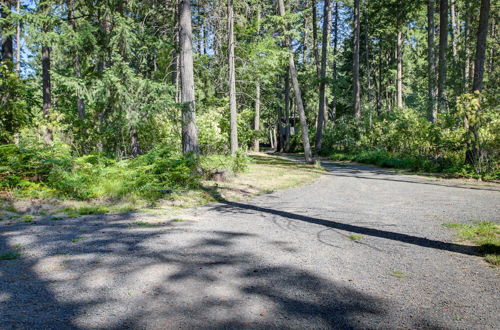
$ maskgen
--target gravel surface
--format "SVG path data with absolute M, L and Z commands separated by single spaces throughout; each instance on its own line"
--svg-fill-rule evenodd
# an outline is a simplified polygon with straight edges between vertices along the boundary
M 489 267 L 474 251 L 473 247 L 456 243 L 452 231 L 442 226 L 444 222 L 467 223 L 473 220 L 500 221 L 499 185 L 463 184 L 459 182 L 396 174 L 378 169 L 355 165 L 340 167 L 327 165 L 329 172 L 310 185 L 260 196 L 247 201 L 211 204 L 187 211 L 175 220 L 165 215 L 136 214 L 95 216 L 59 221 L 42 220 L 31 224 L 0 224 L 0 252 L 16 248 L 22 256 L 14 260 L 0 262 L 0 328 L 53 329 L 145 328 L 150 329 L 179 328 L 312 328 L 359 329 L 386 328 L 500 329 L 499 271 Z M 137 225 L 136 221 L 154 221 L 156 226 L 148 227 Z

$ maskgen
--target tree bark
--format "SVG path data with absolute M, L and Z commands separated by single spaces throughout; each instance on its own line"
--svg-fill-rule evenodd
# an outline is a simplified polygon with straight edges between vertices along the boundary
M 457 30 L 456 19 L 455 4 L 455 0 L 450 0 L 450 9 L 451 27 L 451 31 L 450 29 L 451 34 L 452 48 L 453 60 L 457 59 L 457 44 L 456 39 L 458 35 L 459 34 Z
M 20 71 L 21 57 L 20 58 L 21 42 L 21 24 L 22 23 L 18 22 L 16 28 L 16 71 L 19 75 Z M 20 14 L 20 0 L 16 0 L 16 12 L 19 16 Z
M 52 97 L 51 92 L 51 74 L 50 72 L 51 60 L 50 56 L 51 50 L 46 44 L 42 48 L 42 88 L 43 104 L 42 108 L 43 112 L 43 118 L 48 119 L 51 107 L 51 102 Z M 44 135 L 44 140 L 47 144 L 52 142 L 52 133 L 50 129 L 46 128 Z
M 293 87 L 295 95 L 297 110 L 299 115 L 299 119 L 301 124 L 302 136 L 304 151 L 304 155 L 306 163 L 313 163 L 313 160 L 309 141 L 308 130 L 304 107 L 303 105 L 301 92 L 299 84 L 292 51 L 290 48 L 290 43 L 287 39 L 286 44 L 289 49 L 289 68 Z M 278 8 L 280 16 L 284 16 L 285 14 L 284 0 L 278 0 Z
M 403 80 L 402 76 L 403 66 L 402 54 L 403 38 L 401 28 L 402 30 L 401 24 L 398 29 L 397 36 L 397 46 L 396 50 L 397 64 L 397 107 L 402 109 L 403 105 Z
M 139 138 L 137 130 L 134 126 L 130 131 L 130 137 L 131 153 L 133 157 L 136 157 L 140 155 L 141 153 L 140 145 L 139 142 Z
M 488 24 L 490 8 L 490 0 L 481 0 L 479 23 L 477 35 L 476 54 L 474 65 L 474 76 L 472 88 L 472 92 L 481 92 L 483 87 L 483 80 L 488 30 Z M 466 163 L 474 165 L 475 171 L 479 174 L 481 165 L 482 152 L 480 144 L 480 139 L 478 131 L 478 124 L 477 122 L 469 127 L 473 137 L 473 142 L 469 144 L 466 154 Z
M 335 11 L 333 27 L 334 32 L 333 41 L 333 97 L 332 114 L 331 118 L 334 123 L 336 119 L 337 101 L 337 86 L 338 82 L 337 80 L 338 76 L 337 69 L 337 57 L 338 35 L 338 24 L 339 14 L 338 1 L 335 1 L 335 6 L 334 13 Z
M 483 80 L 485 60 L 486 47 L 487 43 L 488 25 L 490 8 L 490 0 L 481 0 L 480 16 L 479 20 L 479 24 L 477 36 L 476 51 L 476 55 L 474 65 L 474 76 L 472 90 L 481 92 L 483 87 Z
M 285 75 L 285 89 L 284 93 L 285 113 L 285 132 L 284 151 L 289 153 L 290 149 L 290 76 L 289 69 L 288 69 Z
M 86 117 L 85 111 L 85 103 L 84 99 L 80 96 L 80 92 L 81 91 L 77 90 L 77 106 L 78 116 L 81 121 Z M 77 29 L 76 22 L 73 15 L 74 13 L 74 4 L 73 0 L 68 0 L 68 20 L 73 30 L 76 32 Z M 73 58 L 73 64 L 76 78 L 80 79 L 81 77 L 80 59 L 79 58 L 78 50 L 75 50 Z
M 312 16 L 312 23 L 313 45 L 313 53 L 317 76 L 319 76 L 320 71 L 320 67 L 318 45 L 317 21 L 317 14 L 316 1 L 318 0 L 311 0 Z
M 470 50 L 469 46 L 470 32 L 470 18 L 471 14 L 470 11 L 469 2 L 465 0 L 465 10 L 464 33 L 464 45 L 463 43 L 464 51 L 464 56 L 463 81 L 463 91 L 464 93 L 468 91 L 470 87 Z
M 432 123 L 436 123 L 438 114 L 437 110 L 436 97 L 436 88 L 435 79 L 436 75 L 435 56 L 435 47 L 434 43 L 435 29 L 434 16 L 435 0 L 428 0 L 427 14 L 428 24 L 427 38 L 428 46 L 427 50 L 428 64 L 427 68 L 428 78 L 428 108 L 429 118 Z
M 182 150 L 184 153 L 193 152 L 199 155 L 199 150 L 197 130 L 195 119 L 195 100 L 194 81 L 193 66 L 192 43 L 191 7 L 190 0 L 181 0 L 180 7 L 180 32 L 179 36 L 180 46 L 180 69 L 181 91 L 182 115 Z
M 236 87 L 235 67 L 234 50 L 235 46 L 234 31 L 233 2 L 233 0 L 227 0 L 228 29 L 228 42 L 229 54 L 228 58 L 229 70 L 229 90 L 230 112 L 230 146 L 231 154 L 234 155 L 238 148 L 237 121 Z
M 256 134 L 259 134 L 260 128 L 260 84 L 258 81 L 256 84 L 255 109 L 254 124 L 254 130 Z M 254 141 L 254 150 L 255 152 L 259 152 L 260 145 L 260 141 L 258 137 L 256 137 Z
M 370 80 L 371 72 L 369 57 L 369 33 L 368 16 L 367 12 L 368 0 L 365 1 L 364 14 L 364 23 L 365 27 L 364 31 L 365 39 L 365 57 L 367 88 L 366 94 L 367 98 L 367 102 L 370 103 L 371 101 L 371 87 Z M 370 119 L 371 117 L 371 110 L 370 112 Z
M 2 39 L 2 60 L 8 63 L 13 64 L 13 38 L 11 32 L 12 27 L 4 23 L 2 34 L 3 34 Z M 10 15 L 9 11 L 11 10 L 12 4 L 10 0 L 4 0 L 0 2 L 0 14 L 2 18 L 8 18 Z M 4 31 L 8 29 L 10 31 Z
M 354 20 L 353 35 L 354 39 L 353 54 L 353 96 L 354 112 L 354 116 L 356 120 L 360 120 L 361 118 L 360 84 L 359 75 L 359 61 L 360 39 L 360 15 L 359 0 L 354 0 Z
M 446 112 L 446 77 L 447 73 L 446 54 L 447 50 L 448 28 L 448 0 L 440 0 L 440 16 L 439 39 L 439 68 L 438 91 L 438 107 L 440 112 Z
M 323 134 L 323 130 L 326 124 L 326 120 L 328 115 L 327 109 L 326 88 L 326 71 L 328 48 L 328 43 L 329 29 L 331 17 L 331 4 L 330 0 L 324 0 L 324 13 L 322 35 L 322 47 L 320 75 L 319 103 L 318 116 L 318 125 L 316 133 L 315 148 L 315 154 L 318 155 L 321 149 L 322 143 Z

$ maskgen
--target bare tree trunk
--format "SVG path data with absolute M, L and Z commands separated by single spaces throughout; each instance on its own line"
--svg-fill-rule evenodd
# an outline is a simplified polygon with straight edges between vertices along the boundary
M 228 29 L 228 41 L 229 55 L 228 59 L 229 65 L 229 88 L 230 110 L 230 146 L 231 154 L 235 154 L 238 148 L 237 121 L 236 87 L 234 50 L 235 46 L 234 33 L 233 1 L 234 0 L 227 0 Z
M 328 43 L 329 29 L 331 17 L 331 4 L 330 0 L 324 0 L 324 16 L 323 20 L 322 41 L 322 53 L 321 58 L 320 79 L 319 100 L 318 121 L 318 125 L 316 133 L 315 148 L 315 154 L 318 155 L 321 149 L 322 143 L 323 134 L 323 130 L 326 124 L 326 120 L 328 115 L 327 109 L 326 88 L 326 71 L 328 48 Z
M 317 21 L 317 14 L 316 1 L 318 0 L 311 0 L 312 16 L 312 23 L 313 45 L 313 53 L 316 70 L 317 76 L 319 76 L 320 68 L 319 56 L 318 45 Z
M 371 87 L 370 80 L 371 72 L 369 57 L 369 32 L 368 17 L 367 10 L 368 4 L 368 0 L 365 1 L 364 14 L 364 23 L 365 27 L 364 31 L 365 37 L 365 63 L 366 67 L 367 85 L 367 93 L 366 91 L 367 98 L 367 102 L 370 103 L 371 101 Z M 370 119 L 371 117 L 371 110 L 370 112 Z
M 439 39 L 439 68 L 438 91 L 438 107 L 440 112 L 446 112 L 446 78 L 447 72 L 446 55 L 447 49 L 448 27 L 448 0 L 440 0 L 440 16 Z
M 427 14 L 428 22 L 428 33 L 427 37 L 428 45 L 427 51 L 428 59 L 428 106 L 429 118 L 431 122 L 435 123 L 437 122 L 437 118 L 436 89 L 435 79 L 436 75 L 435 56 L 435 47 L 434 43 L 435 29 L 434 16 L 435 0 L 428 0 Z
M 450 9 L 451 27 L 451 31 L 452 49 L 453 59 L 455 60 L 457 57 L 457 44 L 456 39 L 459 33 L 457 30 L 456 18 L 455 5 L 455 0 L 450 0 Z
M 338 79 L 337 72 L 337 56 L 338 34 L 338 24 L 339 14 L 338 1 L 335 1 L 335 16 L 333 26 L 334 33 L 333 42 L 333 95 L 332 116 L 332 120 L 334 123 L 336 119 L 337 101 L 337 77 Z
M 378 58 L 378 77 L 376 103 L 377 114 L 379 117 L 382 113 L 382 107 L 381 103 L 382 95 L 382 49 L 380 44 L 381 42 L 381 38 L 379 37 Z
M 2 55 L 2 60 L 11 64 L 13 64 L 13 38 L 10 31 L 6 31 L 2 31 L 2 33 L 7 35 L 2 36 L 2 43 L 1 47 Z M 7 18 L 11 15 L 4 12 L 3 7 L 7 7 L 10 11 L 12 8 L 10 0 L 4 0 L 0 2 L 0 13 L 2 18 Z M 8 30 L 12 29 L 11 28 L 10 23 L 7 27 Z
M 476 51 L 476 56 L 474 64 L 474 78 L 473 83 L 472 90 L 481 92 L 483 87 L 483 80 L 485 60 L 486 48 L 487 44 L 488 26 L 489 15 L 490 9 L 490 0 L 481 0 L 480 16 L 479 20 L 479 24 L 477 36 Z
M 308 133 L 308 128 L 302 98 L 300 87 L 298 81 L 297 72 L 295 66 L 293 53 L 290 48 L 289 61 L 289 68 L 295 95 L 297 109 L 301 125 L 302 133 L 302 137 L 304 149 L 304 155 L 306 163 L 313 163 Z M 284 1 L 282 0 L 278 0 L 278 6 L 280 16 L 284 16 L 285 12 Z M 291 46 L 288 40 L 286 43 L 288 48 Z
M 180 78 L 181 80 L 180 73 L 180 49 L 175 49 L 172 60 L 172 83 L 175 87 L 175 98 L 176 102 L 181 102 L 181 95 Z M 174 19 L 175 24 L 174 29 L 174 45 L 181 45 L 180 39 L 181 27 L 180 28 L 181 0 L 175 0 Z
M 285 111 L 285 134 L 284 149 L 285 153 L 290 151 L 290 74 L 288 69 L 285 75 L 285 91 L 284 95 Z
M 401 24 L 398 29 L 397 36 L 397 46 L 396 50 L 397 62 L 397 105 L 398 109 L 403 107 L 403 81 L 402 75 L 403 67 L 402 52 L 403 38 L 401 28 L 402 30 Z
M 360 34 L 360 15 L 359 0 L 354 0 L 354 21 L 353 34 L 354 38 L 353 57 L 353 94 L 354 112 L 354 116 L 357 121 L 361 119 L 360 90 L 359 67 Z
M 464 75 L 463 79 L 464 83 L 463 88 L 463 92 L 467 92 L 470 87 L 470 50 L 469 46 L 470 32 L 470 15 L 471 17 L 469 2 L 465 0 L 465 11 L 464 34 L 464 58 L 465 56 L 464 62 L 463 75 Z
M 130 137 L 131 153 L 133 157 L 136 157 L 141 154 L 140 146 L 139 141 L 138 133 L 136 128 L 134 126 L 130 131 Z
M 199 149 L 197 131 L 195 120 L 195 100 L 194 81 L 193 66 L 192 43 L 191 7 L 190 0 L 181 0 L 180 9 L 180 33 L 179 37 L 180 43 L 180 65 L 181 91 L 182 113 L 182 149 L 183 153 L 192 152 L 199 154 Z
M 258 134 L 259 134 L 260 128 L 260 84 L 258 81 L 256 84 L 255 110 L 254 125 L 254 131 Z M 260 142 L 259 138 L 257 136 L 254 141 L 254 150 L 255 152 L 259 152 Z
M 85 110 L 85 104 L 84 99 L 80 96 L 80 92 L 81 91 L 77 90 L 77 106 L 78 116 L 81 121 L 86 117 Z M 74 4 L 72 0 L 69 0 L 67 6 L 68 4 L 68 20 L 73 30 L 76 31 L 77 29 L 76 23 L 73 16 Z M 77 50 L 76 50 L 73 57 L 73 64 L 75 72 L 75 76 L 79 79 L 81 78 L 81 72 L 79 55 Z
M 17 23 L 16 32 L 16 71 L 19 75 L 20 71 L 20 67 L 21 61 L 20 57 L 21 43 L 21 23 L 19 22 Z M 19 16 L 20 14 L 20 0 L 16 0 L 16 12 Z
M 50 71 L 51 61 L 50 54 L 51 50 L 49 46 L 44 45 L 42 48 L 42 82 L 43 110 L 43 115 L 45 119 L 48 119 L 51 107 L 51 75 Z M 44 135 L 44 140 L 47 144 L 52 142 L 52 133 L 50 129 L 46 128 Z

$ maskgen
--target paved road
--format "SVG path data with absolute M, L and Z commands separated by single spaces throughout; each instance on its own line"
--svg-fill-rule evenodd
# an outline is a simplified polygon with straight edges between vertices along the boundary
M 249 201 L 212 204 L 192 210 L 183 222 L 168 221 L 163 216 L 134 214 L 1 226 L 0 250 L 20 244 L 22 259 L 0 262 L 0 328 L 53 329 L 70 328 L 94 329 L 143 328 L 157 329 L 172 328 L 328 328 L 349 329 L 388 328 L 499 329 L 499 272 L 488 267 L 472 248 L 454 242 L 453 233 L 440 224 L 484 220 L 500 221 L 499 186 L 466 185 L 397 174 L 362 166 L 329 167 L 329 172 L 310 185 L 257 197 Z M 160 227 L 140 228 L 130 223 L 142 218 L 159 221 Z

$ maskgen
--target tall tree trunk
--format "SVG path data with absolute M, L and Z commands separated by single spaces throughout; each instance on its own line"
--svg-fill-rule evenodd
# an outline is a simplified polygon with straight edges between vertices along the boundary
M 13 44 L 12 29 L 12 25 L 4 23 L 2 34 L 3 34 L 2 39 L 2 60 L 10 65 L 14 64 L 13 63 Z M 0 2 L 0 13 L 2 18 L 8 18 L 10 15 L 10 11 L 12 8 L 12 4 L 10 0 L 4 0 Z
M 318 125 L 316 133 L 315 148 L 315 154 L 318 155 L 321 149 L 322 143 L 323 134 L 323 130 L 326 124 L 326 120 L 328 115 L 327 109 L 326 88 L 326 71 L 328 48 L 328 43 L 329 29 L 331 18 L 331 4 L 330 0 L 324 0 L 324 13 L 322 35 L 322 47 L 320 75 L 319 103 L 318 118 Z
M 289 153 L 290 149 L 290 95 L 290 74 L 289 69 L 288 69 L 285 75 L 285 89 L 284 93 L 285 113 L 285 132 L 284 151 Z
M 456 39 L 459 33 L 457 30 L 455 4 L 455 0 L 450 0 L 450 12 L 451 24 L 451 28 L 450 33 L 451 31 L 452 51 L 454 61 L 457 57 L 457 44 Z
M 369 33 L 368 16 L 367 12 L 368 8 L 368 0 L 365 1 L 364 12 L 364 23 L 365 27 L 364 31 L 365 39 L 365 64 L 366 68 L 367 84 L 367 89 L 366 93 L 367 97 L 367 102 L 370 103 L 371 101 L 371 89 L 370 80 L 371 72 L 369 57 Z M 371 110 L 370 112 L 370 119 L 371 117 Z
M 291 49 L 290 48 L 290 43 L 287 39 L 286 43 L 289 50 L 289 68 L 296 101 L 296 104 L 302 131 L 302 137 L 304 149 L 304 155 L 306 163 L 313 163 L 308 133 L 308 128 L 303 104 L 302 97 L 294 61 L 294 57 Z M 285 16 L 285 11 L 284 0 L 278 0 L 278 7 L 280 16 Z
M 21 57 L 20 58 L 21 48 L 21 22 L 19 21 L 17 22 L 16 31 L 16 71 L 19 75 L 20 71 Z M 16 12 L 19 16 L 20 14 L 20 0 L 16 0 Z
M 313 53 L 317 76 L 319 76 L 320 68 L 319 56 L 318 45 L 317 21 L 317 14 L 316 1 L 318 0 L 311 0 L 312 16 L 312 23 L 313 45 Z
M 130 137 L 131 153 L 133 157 L 136 157 L 140 155 L 141 153 L 138 133 L 136 127 L 132 127 L 130 130 Z
M 447 49 L 448 27 L 448 0 L 440 0 L 440 16 L 439 39 L 439 67 L 438 90 L 438 107 L 440 112 L 446 111 L 446 78 L 447 72 L 446 55 Z
M 180 54 L 181 50 L 179 46 L 178 48 L 174 50 L 172 61 L 172 83 L 175 87 L 175 98 L 176 102 L 181 102 L 181 90 L 180 81 L 181 77 L 180 68 Z M 180 19 L 182 4 L 180 3 L 184 0 L 175 0 L 174 18 L 173 19 L 175 23 L 174 28 L 174 33 L 173 37 L 175 45 L 181 45 L 180 38 L 181 29 L 180 24 Z M 168 5 L 169 0 L 166 0 Z
M 46 44 L 42 48 L 42 80 L 43 112 L 43 118 L 48 119 L 51 107 L 51 102 L 52 97 L 51 92 L 51 74 L 50 72 L 51 60 L 50 56 L 51 50 Z M 44 140 L 47 144 L 52 142 L 52 133 L 50 129 L 46 127 L 44 134 Z
M 259 135 L 260 127 L 260 83 L 256 82 L 255 108 L 254 125 L 254 131 Z M 259 153 L 260 141 L 257 135 L 254 141 L 254 151 Z
M 191 7 L 190 0 L 181 0 L 180 7 L 180 33 L 179 37 L 180 45 L 180 69 L 181 91 L 182 115 L 182 149 L 183 153 L 192 152 L 199 154 L 199 150 L 197 130 L 195 119 L 195 100 L 194 81 L 193 66 L 192 43 Z
M 469 1 L 465 1 L 465 10 L 464 33 L 464 45 L 463 43 L 464 51 L 464 57 L 463 80 L 463 91 L 464 93 L 468 91 L 470 87 L 470 50 L 469 46 L 470 32 L 470 17 L 471 17 Z
M 81 91 L 77 90 L 77 106 L 78 116 L 81 121 L 86 117 L 85 110 L 85 104 L 84 99 L 80 96 L 80 92 Z M 68 20 L 74 32 L 78 31 L 77 30 L 76 22 L 73 15 L 74 11 L 74 5 L 73 0 L 69 0 L 67 6 L 68 4 Z M 75 51 L 73 58 L 73 64 L 76 78 L 80 79 L 81 77 L 80 59 L 79 58 L 78 50 Z
M 428 46 L 427 50 L 428 64 L 427 70 L 428 80 L 428 108 L 429 118 L 431 122 L 435 123 L 437 122 L 437 118 L 436 89 L 435 79 L 436 75 L 435 56 L 435 47 L 434 43 L 435 29 L 434 16 L 435 0 L 428 0 L 427 14 L 428 22 L 427 40 Z
M 333 28 L 334 32 L 333 41 L 333 96 L 332 113 L 331 118 L 334 123 L 336 119 L 337 101 L 337 86 L 338 82 L 337 80 L 338 76 L 337 71 L 337 56 L 338 34 L 338 24 L 339 14 L 338 1 L 335 1 L 334 18 Z
M 382 96 L 382 49 L 381 44 L 382 40 L 379 36 L 378 58 L 378 75 L 377 92 L 376 107 L 377 111 L 377 115 L 380 116 L 382 113 L 382 106 L 381 102 Z
M 479 24 L 477 36 L 476 51 L 476 55 L 474 65 L 474 76 L 472 90 L 481 92 L 483 87 L 483 77 L 484 73 L 485 57 L 487 41 L 488 30 L 488 26 L 490 7 L 490 0 L 481 0 L 481 6 L 480 11 Z
M 490 7 L 490 0 L 481 0 L 479 23 L 477 35 L 476 54 L 474 65 L 474 76 L 472 88 L 472 92 L 481 92 L 483 87 L 483 80 L 485 61 L 486 48 L 487 44 L 488 26 Z M 475 170 L 478 174 L 481 170 L 481 161 L 482 155 L 480 144 L 480 139 L 478 131 L 478 123 L 475 123 L 469 127 L 473 137 L 473 142 L 469 144 L 469 147 L 466 153 L 466 162 L 474 165 Z
M 353 96 L 354 112 L 354 116 L 356 120 L 360 120 L 361 118 L 360 84 L 359 69 L 359 63 L 360 41 L 360 15 L 359 0 L 354 0 L 354 20 L 353 35 L 354 39 L 353 54 Z
M 230 110 L 230 146 L 231 154 L 235 154 L 238 148 L 237 121 L 236 87 L 235 66 L 234 50 L 235 46 L 234 33 L 233 1 L 234 0 L 227 0 L 228 30 L 228 42 L 229 54 L 228 58 L 229 70 L 229 88 Z
M 397 105 L 398 109 L 403 107 L 403 79 L 402 74 L 403 68 L 402 51 L 403 41 L 402 28 L 400 24 L 398 29 L 397 36 L 397 46 L 396 50 L 397 64 Z

